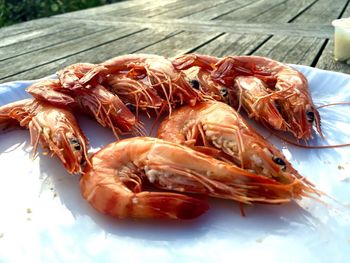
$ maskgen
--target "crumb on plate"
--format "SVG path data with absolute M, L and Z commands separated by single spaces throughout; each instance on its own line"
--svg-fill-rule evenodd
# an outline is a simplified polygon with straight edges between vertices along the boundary
M 257 243 L 262 243 L 263 242 L 263 238 L 259 238 L 257 239 L 256 240 Z
M 339 164 L 337 168 L 340 170 L 345 169 L 344 166 L 340 165 Z

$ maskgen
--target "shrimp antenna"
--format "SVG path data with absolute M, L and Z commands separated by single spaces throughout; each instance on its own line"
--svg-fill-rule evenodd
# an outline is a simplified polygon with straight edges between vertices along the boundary
M 299 143 L 295 141 L 293 141 L 279 134 L 275 131 L 273 130 L 269 127 L 265 126 L 273 135 L 289 144 L 299 147 L 303 148 L 314 149 L 323 149 L 334 148 L 349 147 L 350 145 L 350 143 L 339 144 L 331 145 L 307 145 Z
M 138 119 L 134 126 L 134 134 L 141 136 L 145 136 L 147 133 L 143 122 L 139 120 Z
M 159 122 L 160 118 L 160 117 L 164 111 L 165 110 L 167 109 L 168 104 L 164 103 L 163 103 L 158 114 L 157 115 L 157 116 L 151 127 L 150 132 L 149 130 L 149 135 L 151 135 L 157 123 Z
M 275 131 L 270 128 L 269 126 L 265 125 L 264 125 L 270 132 L 278 138 L 292 145 L 303 148 L 314 149 L 323 149 L 334 148 L 349 147 L 350 145 L 350 143 L 339 144 L 331 145 L 307 145 L 299 143 L 295 141 L 293 141 L 283 136 L 282 136 Z M 350 105 L 350 102 L 337 102 L 335 103 L 325 104 L 317 107 L 316 109 L 319 109 L 331 106 L 344 105 Z M 323 136 L 322 134 L 322 138 L 324 138 Z
M 350 105 L 350 102 L 338 102 L 334 103 L 331 103 L 322 105 L 317 107 L 316 109 L 319 109 L 331 106 L 344 105 Z

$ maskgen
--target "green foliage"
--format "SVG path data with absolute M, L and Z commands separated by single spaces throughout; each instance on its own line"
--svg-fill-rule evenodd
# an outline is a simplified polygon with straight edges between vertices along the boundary
M 67 12 L 79 10 L 83 9 L 102 5 L 114 2 L 118 2 L 118 0 L 0 0 L 0 27 L 24 21 L 26 21 L 42 17 L 45 17 Z

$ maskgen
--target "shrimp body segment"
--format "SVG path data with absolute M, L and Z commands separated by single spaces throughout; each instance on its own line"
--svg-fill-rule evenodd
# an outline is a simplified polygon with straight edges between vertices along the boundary
M 203 151 L 225 161 L 230 162 L 242 168 L 267 177 L 282 183 L 292 183 L 297 178 L 301 179 L 302 177 L 291 165 L 280 151 L 260 135 L 250 126 L 246 122 L 233 108 L 224 103 L 213 101 L 208 101 L 192 106 L 185 106 L 177 110 L 163 121 L 158 130 L 158 138 L 193 147 L 195 149 Z M 220 151 L 212 151 L 209 149 L 215 149 Z M 305 187 L 308 187 L 305 182 Z
M 134 55 L 129 55 L 117 57 L 109 60 L 101 64 L 103 66 L 107 68 L 107 72 L 111 74 L 121 71 L 127 70 L 127 75 L 134 78 L 146 79 L 153 89 L 170 104 L 174 104 L 179 103 L 180 105 L 185 103 L 191 105 L 195 105 L 196 102 L 201 99 L 199 93 L 193 90 L 188 82 L 185 78 L 185 74 L 180 71 L 175 69 L 171 62 L 167 59 L 161 56 L 141 54 L 136 54 Z
M 275 129 L 290 132 L 298 139 L 310 139 L 312 136 L 312 126 L 314 122 L 318 133 L 322 136 L 320 120 L 320 116 L 312 101 L 307 80 L 303 74 L 290 66 L 268 58 L 256 56 L 234 56 L 222 58 L 218 58 L 194 54 L 180 56 L 173 61 L 175 68 L 184 70 L 193 67 L 198 67 L 210 73 L 211 80 L 222 85 L 229 90 L 234 90 L 236 102 L 231 106 L 243 106 L 249 115 L 258 121 Z M 230 99 L 231 104 L 234 99 Z
M 148 91 L 152 89 L 165 101 L 169 108 L 169 110 L 177 104 L 184 104 L 194 105 L 197 101 L 201 100 L 200 94 L 192 89 L 186 78 L 184 73 L 176 69 L 169 60 L 161 56 L 145 54 L 130 54 L 116 57 L 94 66 L 89 65 L 84 68 L 92 67 L 83 74 L 81 74 L 84 70 L 79 69 L 79 67 L 75 68 L 71 67 L 59 72 L 60 79 L 63 85 L 75 88 L 79 88 L 83 86 L 88 87 L 92 87 L 98 83 L 102 83 L 107 86 L 113 86 L 113 90 L 118 94 L 118 87 L 116 80 L 113 76 L 122 74 L 126 76 L 128 80 L 133 80 L 139 82 L 129 91 L 135 93 L 135 89 L 138 89 L 138 94 L 142 94 L 145 98 L 152 96 L 151 100 L 148 100 L 150 109 L 159 107 L 159 99 Z M 77 74 L 72 76 L 73 70 L 77 70 Z M 128 85 L 122 85 L 121 89 L 124 90 Z M 132 104 L 137 105 L 137 101 L 133 100 Z M 149 89 L 143 87 L 147 85 Z M 152 104 L 154 98 L 157 99 Z M 134 98 L 139 98 L 139 95 Z
M 191 219 L 199 216 L 209 208 L 207 202 L 199 199 L 182 194 L 169 192 L 155 192 L 143 191 L 142 186 L 142 182 L 147 177 L 152 184 L 162 180 L 168 180 L 163 167 L 159 167 L 161 160 L 155 160 L 152 152 L 155 147 L 155 139 L 141 138 L 133 137 L 135 138 L 120 141 L 109 145 L 102 149 L 91 157 L 91 167 L 87 167 L 80 181 L 80 185 L 83 197 L 96 209 L 101 212 L 119 218 L 159 218 L 182 219 Z M 164 184 L 163 188 L 170 190 L 174 190 L 179 186 L 163 183 L 158 184 Z
M 285 131 L 288 130 L 288 124 L 281 114 L 281 109 L 280 104 L 278 100 L 272 101 L 267 85 L 260 79 L 256 77 L 252 76 L 239 76 L 235 78 L 234 84 L 235 83 L 234 87 L 235 97 L 239 99 L 239 101 L 236 100 L 233 104 L 235 108 L 243 107 L 248 114 L 250 118 L 254 119 L 257 121 L 279 130 Z
M 312 101 L 308 86 L 308 82 L 304 75 L 290 66 L 285 64 L 268 58 L 256 56 L 239 56 L 235 57 L 228 57 L 221 60 L 216 64 L 216 68 L 212 75 L 213 79 L 229 86 L 233 85 L 236 79 L 229 77 L 242 72 L 249 76 L 254 76 L 260 79 L 267 85 L 268 95 L 259 97 L 255 101 L 259 101 L 260 97 L 266 104 L 266 98 L 269 98 L 271 102 L 275 104 L 286 124 L 281 126 L 279 129 L 291 132 L 297 139 L 310 139 L 312 135 L 312 124 L 315 123 L 318 133 L 323 136 L 321 130 L 320 116 Z
M 78 124 L 73 114 L 65 109 L 56 107 L 41 101 L 30 99 L 19 101 L 0 107 L 0 127 L 4 128 L 9 126 L 18 125 L 29 129 L 31 138 L 31 142 L 34 148 L 34 153 L 36 152 L 39 141 L 43 148 L 48 150 L 59 158 L 66 169 L 70 173 L 81 173 L 81 166 L 87 161 L 87 141 Z
M 26 89 L 26 91 L 39 100 L 45 101 L 61 107 L 69 107 L 73 110 L 77 110 L 90 115 L 94 117 L 102 126 L 111 128 L 115 136 L 118 138 L 118 133 L 134 131 L 137 133 L 142 129 L 141 124 L 137 122 L 136 118 L 133 114 L 120 99 L 119 97 L 113 94 L 103 86 L 97 83 L 93 88 L 87 89 L 83 88 L 79 89 L 71 89 L 63 88 L 59 80 L 44 80 L 33 84 Z
M 295 198 L 300 198 L 308 191 L 297 178 L 291 183 L 282 184 L 270 178 L 252 173 L 194 150 L 188 147 L 154 138 L 144 137 L 135 137 L 110 144 L 93 155 L 90 160 L 92 165 L 86 168 L 85 172 L 81 178 L 80 184 L 83 197 L 95 208 L 102 213 L 111 215 L 115 217 L 158 217 L 179 218 L 184 217 L 182 209 L 185 202 L 186 211 L 192 211 L 187 217 L 192 218 L 204 212 L 208 208 L 203 203 L 178 194 L 168 193 L 157 193 L 142 192 L 142 181 L 146 180 L 157 188 L 185 193 L 192 193 L 208 195 L 214 197 L 233 200 L 244 203 L 260 202 L 267 203 L 281 203 L 288 202 Z M 169 209 L 161 210 L 168 205 Z M 175 203 L 173 197 L 177 200 Z
M 157 92 L 147 81 L 135 79 L 130 77 L 125 74 L 112 74 L 107 77 L 106 83 L 110 90 L 119 97 L 120 97 L 123 102 L 127 104 L 131 104 L 136 110 L 140 109 L 144 111 L 151 109 L 156 110 L 154 111 L 161 110 L 162 106 L 166 105 L 166 101 L 160 96 L 159 96 Z
M 102 68 L 97 66 L 99 65 L 88 63 L 77 63 L 68 66 L 58 72 L 57 73 L 60 82 L 63 88 L 70 90 L 74 90 L 76 89 L 78 90 L 86 87 L 86 86 L 80 83 L 80 79 L 84 77 L 86 73 L 93 69 L 97 70 Z M 90 86 L 93 86 L 100 83 L 101 79 L 95 78 L 95 82 L 90 82 Z

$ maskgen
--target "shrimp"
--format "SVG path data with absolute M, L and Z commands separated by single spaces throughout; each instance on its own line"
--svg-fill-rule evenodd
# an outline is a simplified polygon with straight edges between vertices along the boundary
M 280 100 L 276 99 L 275 101 L 271 98 L 267 85 L 260 79 L 256 77 L 252 76 L 239 76 L 235 78 L 234 83 L 236 98 L 241 98 L 233 104 L 235 108 L 243 107 L 248 114 L 250 118 L 274 128 L 278 130 L 287 131 L 289 126 L 288 124 L 281 114 L 282 109 Z
M 186 69 L 194 66 L 198 66 L 209 72 L 213 81 L 221 84 L 230 89 L 234 88 L 237 94 L 238 105 L 242 105 L 247 111 L 250 116 L 264 124 L 275 129 L 290 132 L 298 139 L 309 140 L 312 136 L 312 124 L 315 123 L 318 133 L 323 137 L 321 127 L 320 116 L 312 101 L 308 86 L 307 80 L 302 73 L 287 65 L 268 58 L 256 56 L 234 56 L 222 58 L 222 59 L 200 55 L 190 54 L 178 58 L 173 61 L 173 65 L 178 69 Z M 251 78 L 253 76 L 261 81 L 255 80 Z M 246 79 L 245 80 L 244 76 L 250 77 Z
M 63 86 L 69 86 L 74 88 L 78 88 L 82 86 L 93 86 L 107 80 L 106 85 L 108 85 L 108 75 L 125 74 L 128 78 L 137 79 L 156 91 L 167 103 L 170 111 L 177 103 L 181 105 L 185 103 L 194 106 L 196 102 L 202 100 L 199 93 L 192 89 L 182 72 L 174 68 L 171 62 L 162 56 L 143 54 L 131 54 L 116 57 L 94 66 L 90 64 L 87 66 L 80 64 L 70 66 L 62 71 L 58 73 L 61 82 Z M 140 92 L 145 96 L 149 96 L 139 84 L 132 91 L 140 87 Z M 92 68 L 87 73 L 80 74 L 90 67 Z M 150 104 L 151 109 L 157 106 L 153 104 Z M 79 72 L 77 74 L 71 73 L 75 71 Z
M 110 127 L 117 138 L 118 138 L 118 133 L 123 132 L 134 132 L 137 134 L 143 134 L 143 125 L 137 121 L 135 116 L 128 108 L 120 99 L 119 97 L 113 94 L 102 85 L 96 85 L 91 91 L 79 93 L 75 98 L 78 103 L 79 108 L 93 116 L 104 127 Z
M 229 89 L 224 86 L 223 85 L 212 80 L 210 72 L 202 68 L 194 67 L 184 71 L 193 89 L 198 90 L 204 94 L 205 100 L 212 100 L 221 101 L 230 105 L 235 105 L 236 101 L 236 94 L 233 89 Z
M 120 99 L 119 97 L 113 94 L 103 86 L 97 83 L 93 88 L 87 89 L 83 88 L 79 89 L 73 89 L 63 88 L 59 80 L 45 80 L 35 83 L 26 89 L 31 95 L 40 100 L 46 101 L 54 105 L 65 107 L 69 106 L 71 109 L 80 111 L 88 114 L 94 117 L 101 126 L 111 128 L 115 136 L 118 138 L 118 133 L 134 131 L 138 134 L 142 134 L 142 124 L 137 121 L 134 115 Z
M 288 202 L 295 198 L 300 198 L 315 192 L 300 180 L 294 177 L 291 182 L 282 184 L 277 181 L 262 175 L 251 173 L 231 164 L 221 161 L 182 145 L 155 138 L 145 137 L 135 137 L 110 144 L 93 155 L 90 160 L 91 166 L 87 167 L 80 181 L 82 195 L 94 208 L 103 213 L 116 217 L 136 217 L 147 218 L 157 217 L 180 218 L 192 218 L 201 214 L 208 208 L 202 204 L 183 196 L 176 195 L 174 200 L 174 193 L 158 193 L 142 192 L 142 183 L 145 179 L 157 188 L 186 193 L 200 194 L 237 201 L 248 205 L 255 202 L 272 204 Z M 184 202 L 186 209 L 183 211 Z
M 84 77 L 86 73 L 93 69 L 98 70 L 100 70 L 104 68 L 102 67 L 98 67 L 98 65 L 89 63 L 77 63 L 68 66 L 58 72 L 57 73 L 58 76 L 62 87 L 69 90 L 80 89 L 87 87 L 79 83 L 80 79 Z M 93 86 L 100 83 L 102 81 L 97 78 L 96 78 L 94 83 L 90 82 L 90 85 Z
M 112 92 L 121 98 L 121 99 L 126 105 L 130 105 L 138 111 L 138 109 L 148 112 L 149 109 L 153 109 L 157 113 L 167 102 L 159 96 L 157 92 L 153 89 L 149 83 L 129 77 L 125 74 L 112 74 L 108 76 L 106 81 L 107 85 Z
M 158 130 L 158 138 L 189 146 L 218 158 L 236 165 L 251 172 L 262 175 L 275 180 L 281 183 L 291 183 L 297 178 L 301 179 L 303 178 L 291 165 L 280 151 L 260 135 L 250 126 L 246 122 L 233 108 L 221 102 L 209 101 L 192 106 L 185 106 L 177 110 L 163 121 Z M 215 148 L 216 151 L 210 150 Z
M 29 129 L 31 138 L 31 143 L 33 146 L 33 153 L 36 153 L 39 141 L 43 148 L 47 148 L 51 153 L 59 158 L 69 174 L 82 172 L 81 166 L 87 161 L 87 141 L 74 116 L 71 112 L 64 109 L 56 107 L 41 101 L 33 99 L 27 99 L 5 105 L 0 107 L 0 127 L 3 129 L 13 126 L 18 125 Z

